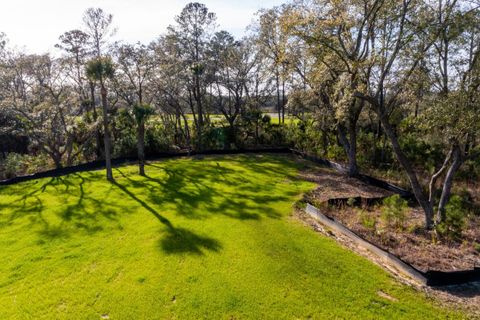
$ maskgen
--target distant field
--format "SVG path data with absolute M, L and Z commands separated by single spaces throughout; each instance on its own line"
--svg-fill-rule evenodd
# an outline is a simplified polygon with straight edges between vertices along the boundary
M 217 123 L 226 122 L 224 115 L 220 114 L 210 114 L 210 119 L 213 123 Z M 285 124 L 287 124 L 296 123 L 300 121 L 298 118 L 291 116 L 287 116 L 286 114 L 285 119 Z M 271 113 L 267 113 L 271 118 L 271 123 L 274 124 L 279 124 L 278 114 Z M 191 124 L 195 123 L 194 122 L 194 118 L 193 114 L 186 114 L 187 121 Z M 160 119 L 159 116 L 158 119 Z
M 277 156 L 217 156 L 201 160 L 181 159 L 150 163 L 146 169 L 148 177 L 139 177 L 135 165 L 114 169 L 116 184 L 105 182 L 103 170 L 38 180 L 0 188 L 0 319 L 288 319 L 420 319 L 459 318 L 463 317 L 435 305 L 422 294 L 397 282 L 379 267 L 339 246 L 333 241 L 314 232 L 291 216 L 293 203 L 315 185 L 299 179 L 297 173 L 302 166 L 292 158 Z

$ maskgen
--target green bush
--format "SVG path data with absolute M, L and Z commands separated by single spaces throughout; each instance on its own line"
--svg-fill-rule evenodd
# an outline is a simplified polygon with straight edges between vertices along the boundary
M 375 231 L 376 229 L 376 225 L 377 223 L 375 217 L 371 215 L 366 211 L 365 210 L 361 210 L 359 216 L 361 225 L 369 230 Z
M 284 127 L 286 134 L 286 138 L 289 144 L 291 144 L 295 149 L 319 155 L 326 156 L 329 145 L 330 137 L 328 137 L 326 132 L 319 127 L 319 123 L 312 118 L 308 118 L 304 121 L 300 121 L 292 123 Z
M 113 145 L 113 158 L 128 157 L 135 157 L 137 154 L 137 138 L 134 132 L 127 132 L 125 131 L 123 135 L 116 139 Z
M 452 240 L 456 240 L 460 238 L 463 231 L 466 225 L 465 216 L 465 210 L 464 210 L 462 198 L 454 194 L 450 199 L 448 203 L 445 207 L 445 218 L 442 222 L 437 225 L 436 230 L 439 235 L 444 238 Z
M 287 140 L 285 130 L 286 126 L 281 124 L 268 124 L 264 125 L 264 134 L 262 135 L 263 141 L 262 141 L 264 145 L 277 146 L 284 146 L 287 144 Z
M 404 229 L 405 222 L 406 218 L 406 213 L 408 209 L 408 205 L 407 201 L 403 199 L 397 194 L 392 196 L 388 197 L 383 200 L 382 214 L 382 218 L 388 227 L 393 227 L 399 229 Z
M 43 171 L 48 170 L 53 168 L 53 163 L 50 157 L 45 153 L 40 153 L 36 155 L 24 155 L 22 156 L 23 160 L 23 167 L 25 171 L 21 174 L 32 174 Z
M 410 159 L 417 165 L 422 167 L 428 171 L 434 171 L 436 163 L 441 163 L 443 159 L 442 147 L 433 141 L 426 141 L 423 139 L 419 138 L 420 132 L 410 132 L 405 134 L 400 141 L 402 148 L 409 159 Z
M 347 202 L 347 206 L 350 206 L 351 207 L 355 205 L 356 201 L 356 199 L 354 198 L 348 198 Z
M 175 127 L 171 124 L 163 123 L 163 124 L 151 122 L 147 122 L 146 126 L 145 139 L 145 146 L 147 154 L 153 154 L 161 152 L 166 152 L 171 150 L 171 146 L 175 145 Z
M 266 114 L 262 117 L 262 122 L 265 124 L 269 124 L 271 123 L 271 119 L 270 115 Z
M 112 136 L 113 156 L 114 158 L 130 156 L 136 156 L 136 124 L 134 119 L 127 109 L 123 109 L 118 111 L 117 115 L 114 122 L 112 124 Z
M 118 114 L 113 129 L 113 157 L 137 157 L 137 125 L 133 116 L 126 110 L 121 110 Z M 175 126 L 170 122 L 162 122 L 157 118 L 151 117 L 145 121 L 145 153 L 148 155 L 169 151 L 175 144 Z M 138 108 L 136 112 L 140 112 Z
M 342 146 L 341 146 L 337 144 L 332 144 L 328 146 L 327 153 L 327 158 L 336 161 L 344 161 L 346 160 L 346 156 L 345 151 Z
M 37 155 L 26 155 L 14 153 L 9 153 L 6 157 L 2 164 L 1 173 L 0 175 L 1 179 L 8 179 L 23 175 L 30 174 L 51 169 L 52 166 L 50 158 L 45 154 L 41 153 Z
M 474 243 L 473 246 L 476 251 L 480 253 L 480 243 Z
M 4 178 L 8 179 L 16 177 L 17 175 L 21 175 L 22 172 L 23 174 L 23 156 L 19 154 L 15 153 L 9 153 L 6 157 L 3 165 L 4 169 Z
M 225 149 L 230 146 L 230 141 L 229 136 L 231 136 L 228 131 L 228 128 L 209 126 L 204 129 L 203 136 L 203 148 L 213 150 Z

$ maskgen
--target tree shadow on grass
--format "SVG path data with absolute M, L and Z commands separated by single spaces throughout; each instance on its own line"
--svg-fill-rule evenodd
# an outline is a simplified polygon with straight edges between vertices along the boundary
M 239 173 L 234 170 L 222 167 L 217 161 L 216 165 L 205 163 L 200 166 L 190 165 L 192 169 L 188 171 L 184 168 L 159 166 L 153 163 L 148 166 L 163 170 L 166 174 L 166 179 L 159 179 L 147 175 L 146 179 L 151 183 L 144 183 L 144 187 L 150 191 L 147 195 L 152 203 L 158 204 L 165 203 L 174 204 L 176 213 L 192 219 L 204 219 L 213 214 L 219 214 L 240 220 L 259 220 L 264 216 L 277 219 L 282 216 L 267 204 L 279 201 L 286 201 L 287 197 L 273 194 L 262 196 L 256 193 L 265 191 L 265 189 L 253 188 L 247 192 L 239 192 L 243 183 L 254 183 L 246 179 L 233 183 L 234 178 L 242 178 L 242 176 L 231 176 Z M 211 185 L 216 182 L 235 186 L 235 192 L 218 190 Z M 204 210 L 197 210 L 201 205 Z M 220 182 L 215 178 L 221 177 Z
M 161 222 L 166 228 L 167 235 L 163 238 L 160 241 L 159 247 L 168 254 L 177 253 L 186 253 L 199 255 L 203 255 L 202 248 L 211 251 L 218 252 L 222 247 L 218 240 L 205 236 L 198 235 L 187 229 L 174 227 L 171 222 L 152 207 L 144 201 L 140 199 L 133 193 L 124 186 L 116 181 L 112 183 L 128 196 L 139 204 Z
M 99 177 L 85 173 L 72 175 L 68 177 L 56 177 L 49 179 L 37 186 L 31 191 L 22 195 L 22 190 L 17 190 L 21 197 L 10 203 L 2 204 L 1 209 L 7 209 L 12 212 L 3 218 L 7 219 L 0 222 L 0 226 L 4 227 L 16 220 L 25 217 L 30 228 L 35 227 L 40 238 L 37 244 L 44 244 L 56 239 L 69 239 L 74 233 L 83 232 L 90 235 L 100 231 L 104 230 L 105 219 L 118 223 L 117 210 L 135 210 L 121 203 L 107 202 L 108 197 L 97 199 L 86 193 L 86 183 L 95 183 Z M 142 200 L 125 186 L 116 181 L 111 184 L 109 188 L 116 188 L 138 204 L 157 219 L 166 228 L 162 232 L 163 237 L 159 241 L 159 248 L 165 252 L 171 254 L 175 253 L 186 254 L 202 255 L 204 250 L 208 250 L 216 252 L 220 250 L 222 246 L 218 240 L 202 235 L 197 234 L 187 229 L 174 227 L 171 222 L 154 208 L 157 203 L 150 204 Z M 48 214 L 48 208 L 40 194 L 47 192 L 64 197 L 67 205 L 56 213 L 57 221 Z M 137 181 L 137 184 L 131 184 L 132 179 L 121 173 L 124 178 L 128 179 L 129 185 L 135 185 L 142 188 L 148 187 L 145 181 Z
M 196 234 L 191 231 L 184 228 L 176 228 L 173 230 L 169 230 L 168 234 L 159 241 L 159 247 L 168 254 L 185 253 L 193 254 L 198 255 L 203 255 L 203 250 L 207 250 L 217 252 L 223 247 L 218 240 L 209 237 Z
M 170 221 L 166 218 L 161 215 L 153 208 L 130 191 L 124 186 L 120 184 L 117 181 L 111 182 L 132 199 L 134 200 L 153 215 L 162 223 L 170 229 L 174 228 Z
M 16 190 L 12 193 L 21 196 L 10 203 L 1 204 L 1 210 L 6 209 L 10 211 L 8 216 L 0 217 L 0 227 L 11 224 L 18 219 L 24 219 L 31 230 L 36 230 L 40 237 L 39 244 L 43 244 L 47 241 L 58 239 L 65 239 L 76 233 L 82 232 L 88 234 L 92 234 L 104 230 L 105 219 L 116 224 L 118 228 L 122 229 L 117 216 L 117 211 L 121 208 L 121 204 L 107 203 L 103 200 L 87 196 L 85 190 L 85 183 L 96 181 L 97 176 L 91 177 L 89 173 L 77 174 L 64 177 L 52 177 L 38 186 L 28 186 L 27 190 L 34 190 L 22 195 L 22 189 Z M 61 198 L 64 203 L 59 211 L 53 212 L 54 206 L 48 204 L 49 199 L 41 195 L 48 192 L 52 196 Z
M 132 176 L 128 171 L 117 169 L 119 180 L 112 184 L 106 184 L 100 197 L 96 188 L 89 189 L 103 177 L 103 174 L 88 172 L 44 180 L 36 186 L 28 186 L 29 193 L 25 194 L 22 188 L 14 189 L 14 193 L 19 195 L 18 200 L 0 205 L 10 213 L 0 220 L 0 225 L 4 225 L 18 218 L 30 219 L 30 226 L 40 225 L 39 235 L 44 239 L 68 238 L 73 233 L 81 233 L 92 234 L 110 228 L 112 220 L 121 227 L 116 212 L 134 212 L 138 206 L 130 206 L 120 201 L 109 199 L 109 192 L 116 189 L 133 200 L 158 220 L 162 225 L 162 237 L 159 241 L 159 248 L 168 253 L 189 253 L 199 255 L 206 250 L 216 252 L 222 249 L 221 243 L 215 239 L 183 228 L 177 228 L 157 210 L 164 206 L 173 208 L 177 214 L 193 219 L 206 219 L 214 215 L 223 215 L 233 219 L 244 220 L 259 220 L 264 217 L 277 219 L 282 216 L 271 204 L 279 201 L 283 202 L 289 199 L 289 194 L 285 192 L 278 194 L 269 182 L 268 177 L 281 175 L 291 179 L 295 179 L 283 171 L 294 166 L 293 162 L 273 157 L 268 159 L 264 166 L 257 156 L 226 159 L 239 167 L 235 169 L 223 166 L 212 157 L 213 161 L 173 164 L 168 166 L 152 164 L 150 166 L 165 173 L 164 178 Z M 49 212 L 48 199 L 40 194 L 47 192 L 51 195 L 60 197 L 64 203 L 61 209 L 53 217 Z M 260 178 L 268 181 L 256 181 Z

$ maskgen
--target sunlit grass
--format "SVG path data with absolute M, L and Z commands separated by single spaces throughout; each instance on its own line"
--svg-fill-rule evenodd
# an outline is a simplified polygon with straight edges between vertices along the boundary
M 377 318 L 394 319 L 445 318 L 448 311 L 435 306 L 420 293 L 397 283 L 384 271 L 362 258 L 340 247 L 333 241 L 317 234 L 290 216 L 293 203 L 314 185 L 296 178 L 299 164 L 289 158 L 274 156 L 236 156 L 232 157 L 208 157 L 202 160 L 180 159 L 153 163 L 147 166 L 147 177 L 139 177 L 135 166 L 122 167 L 114 170 L 116 184 L 105 182 L 103 170 L 40 180 L 0 188 L 0 319 L 136 319 L 214 319 Z M 391 300 L 379 295 L 380 291 L 392 296 Z

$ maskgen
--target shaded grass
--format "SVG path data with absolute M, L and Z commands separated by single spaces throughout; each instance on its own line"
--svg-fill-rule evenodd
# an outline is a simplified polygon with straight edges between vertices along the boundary
M 147 166 L 147 177 L 138 177 L 135 166 L 115 168 L 116 183 L 105 182 L 103 171 L 95 171 L 55 178 L 38 180 L 0 188 L 0 319 L 96 319 L 108 315 L 110 319 L 153 319 L 246 318 L 250 319 L 333 318 L 432 318 L 460 317 L 433 305 L 423 295 L 395 282 L 388 274 L 364 259 L 341 248 L 331 240 L 317 234 L 289 217 L 294 202 L 314 185 L 296 178 L 300 165 L 288 157 L 252 155 L 207 157 L 202 160 L 180 159 L 153 163 Z M 380 290 L 399 301 L 386 299 L 379 295 Z

